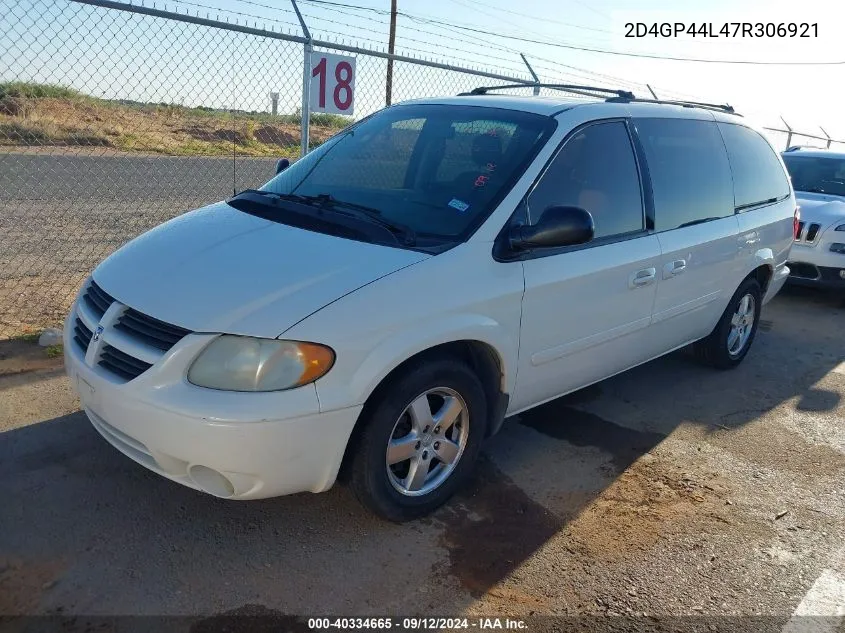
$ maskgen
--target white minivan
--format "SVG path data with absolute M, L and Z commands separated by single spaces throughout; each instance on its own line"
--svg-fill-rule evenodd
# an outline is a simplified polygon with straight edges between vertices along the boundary
M 84 284 L 65 324 L 66 371 L 94 427 L 116 448 L 158 474 L 218 497 L 242 500 L 329 489 L 342 471 L 363 503 L 383 517 L 401 522 L 428 513 L 443 503 L 471 472 L 484 438 L 498 431 L 505 418 L 693 343 L 702 358 L 721 369 L 741 363 L 754 339 L 762 305 L 782 288 L 797 221 L 795 199 L 781 159 L 764 138 L 727 107 L 644 101 L 623 92 L 585 99 L 516 96 L 479 90 L 471 94 L 397 104 L 359 121 L 278 174 L 263 187 L 179 216 L 131 241 L 102 262 Z

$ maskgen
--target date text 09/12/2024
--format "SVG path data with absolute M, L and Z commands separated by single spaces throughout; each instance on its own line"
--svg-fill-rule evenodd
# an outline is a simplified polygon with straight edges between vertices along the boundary
M 755 38 L 818 38 L 818 23 L 728 22 L 722 24 L 706 22 L 697 23 L 673 22 L 652 23 L 636 22 L 625 22 L 625 38 L 664 37 L 662 38 L 677 37 L 730 38 L 746 37 Z
M 453 618 L 435 617 L 408 617 L 402 618 L 382 617 L 369 617 L 365 618 L 308 618 L 308 628 L 315 631 L 336 629 L 359 630 L 388 630 L 394 628 L 405 630 L 462 630 L 481 629 L 526 630 L 528 627 L 524 620 L 507 618 L 491 617 L 478 617 L 474 618 L 458 617 Z

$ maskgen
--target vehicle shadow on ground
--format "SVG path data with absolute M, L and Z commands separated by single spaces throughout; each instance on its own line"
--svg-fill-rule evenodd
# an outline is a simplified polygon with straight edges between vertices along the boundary
M 845 358 L 841 329 L 843 305 L 827 296 L 791 289 L 765 308 L 759 337 L 747 361 L 735 371 L 717 372 L 697 364 L 688 352 L 681 351 L 511 419 L 500 434 L 491 440 L 471 484 L 434 517 L 400 526 L 383 522 L 364 511 L 344 485 L 325 493 L 242 503 L 222 501 L 169 482 L 130 461 L 105 443 L 80 412 L 0 434 L 0 496 L 3 506 L 0 534 L 0 614 L 65 613 L 219 614 L 248 605 L 260 605 L 274 614 L 456 614 L 475 598 L 493 590 L 578 515 L 637 460 L 682 424 L 698 425 L 713 432 L 725 432 L 753 422 L 769 411 L 793 400 L 797 410 L 824 411 L 839 406 L 839 395 L 817 384 Z M 566 507 L 552 512 L 516 483 L 518 479 L 553 488 Z M 212 619 L 203 630 L 214 630 Z

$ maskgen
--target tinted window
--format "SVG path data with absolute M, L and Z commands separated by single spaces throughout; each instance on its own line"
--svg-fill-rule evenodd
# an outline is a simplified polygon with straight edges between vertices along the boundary
M 755 131 L 743 126 L 723 123 L 719 124 L 727 150 L 733 176 L 735 203 L 736 207 L 742 207 L 789 195 L 789 185 L 781 165 L 774 151 L 765 139 Z
M 408 105 L 386 109 L 359 123 L 321 146 L 264 185 L 262 189 L 280 193 L 313 196 L 328 194 L 337 200 L 374 208 L 386 219 L 406 225 L 424 237 L 453 239 L 465 236 L 484 219 L 496 203 L 509 189 L 554 129 L 556 121 L 549 117 L 520 111 L 468 106 Z
M 732 215 L 734 208 L 731 173 L 723 141 L 715 122 L 681 119 L 639 119 L 635 124 L 645 150 L 653 188 L 656 230 L 664 231 Z
M 605 237 L 643 229 L 643 214 L 639 178 L 632 146 L 625 124 L 617 121 L 592 125 L 584 128 L 571 137 L 557 155 L 528 199 L 529 212 L 533 223 L 537 221 L 548 206 L 575 206 L 584 208 L 592 214 L 595 224 L 595 238 Z
M 840 196 L 845 196 L 845 159 L 832 157 L 804 156 L 788 153 L 783 155 L 783 158 L 792 181 L 793 187 L 796 191 L 822 193 Z

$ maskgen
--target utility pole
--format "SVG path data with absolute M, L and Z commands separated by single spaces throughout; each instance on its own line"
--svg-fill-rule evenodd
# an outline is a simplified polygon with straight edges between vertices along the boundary
M 397 13 L 397 0 L 391 0 L 391 10 L 390 27 L 388 47 L 388 54 L 394 55 Z M 391 56 L 387 62 L 386 87 L 386 91 L 385 102 L 387 106 L 391 105 L 392 97 L 393 67 L 393 60 Z

